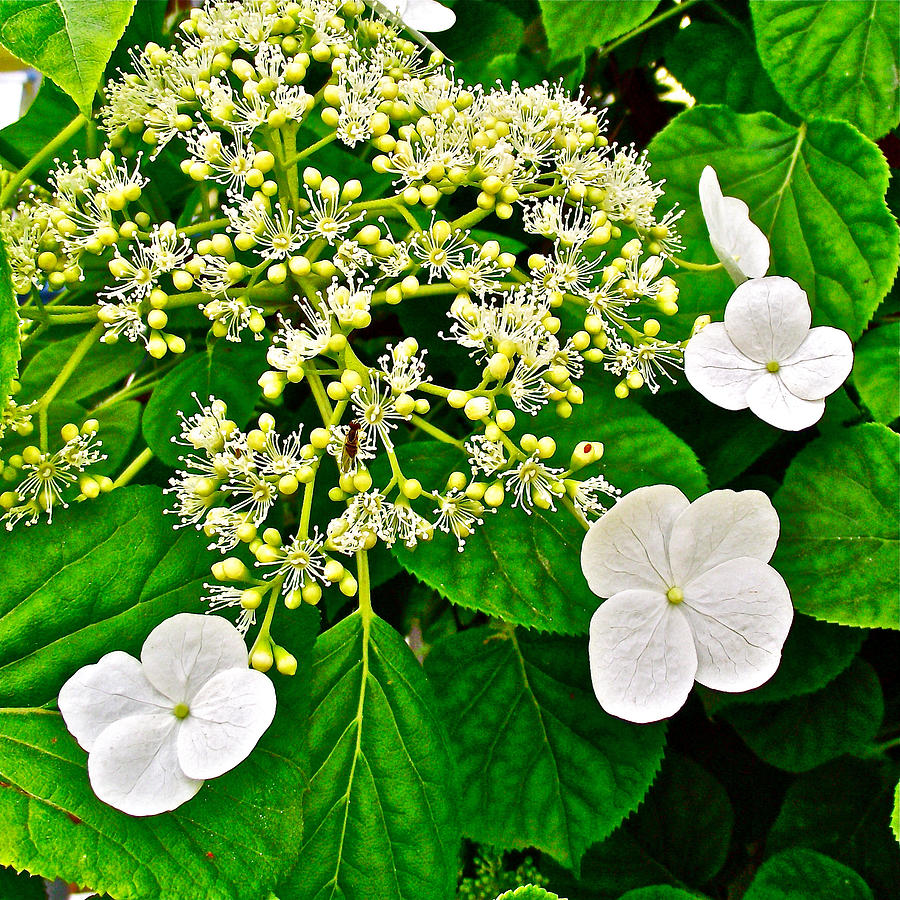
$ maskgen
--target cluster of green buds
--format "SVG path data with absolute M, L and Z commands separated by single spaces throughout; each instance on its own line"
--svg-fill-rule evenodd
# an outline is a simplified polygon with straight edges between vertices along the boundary
M 453 534 L 460 550 L 488 511 L 507 503 L 528 513 L 564 506 L 580 519 L 601 514 L 617 492 L 601 474 L 581 475 L 603 452 L 592 439 L 559 449 L 546 416 L 539 434 L 522 433 L 524 422 L 547 407 L 565 419 L 587 400 L 582 378 L 589 364 L 614 373 L 617 397 L 672 376 L 686 341 L 663 339 L 659 319 L 677 312 L 677 288 L 662 266 L 680 247 L 674 211 L 656 212 L 663 188 L 650 179 L 645 155 L 607 142 L 603 113 L 555 84 L 485 88 L 458 81 L 440 53 L 426 53 L 358 0 L 214 0 L 182 22 L 181 42 L 167 49 L 153 44 L 133 54 L 133 71 L 108 84 L 103 117 L 111 143 L 97 158 L 59 164 L 51 197 L 35 192 L 2 220 L 18 288 L 24 294 L 64 288 L 42 314 L 93 317 L 103 325 L 102 341 L 141 341 L 155 359 L 197 346 L 196 318 L 179 314 L 194 306 L 210 321 L 208 341 L 267 341 L 268 368 L 257 376 L 264 412 L 253 430 L 241 430 L 215 396 L 184 415 L 181 441 L 192 449 L 171 485 L 182 521 L 203 529 L 223 554 L 242 546 L 255 559 L 252 569 L 232 555 L 214 569 L 212 604 L 241 606 L 241 626 L 249 628 L 264 597 L 271 600 L 254 647 L 254 665 L 290 670 L 291 662 L 269 637 L 272 604 L 315 603 L 330 584 L 352 597 L 364 577 L 339 561 L 381 544 L 414 546 L 441 531 Z M 457 449 L 460 465 L 439 483 L 426 483 L 399 458 L 397 436 L 415 430 Z M 398 312 L 427 306 L 446 312 L 446 330 L 383 340 Z M 310 397 L 319 421 L 285 436 L 275 428 L 278 409 Z M 443 340 L 456 355 L 457 382 L 441 385 L 425 360 Z M 185 184 L 172 192 L 186 207 L 173 213 L 153 185 L 175 161 Z M 357 149 L 360 172 L 330 171 L 334 142 Z M 520 259 L 521 242 L 503 243 L 514 224 L 544 249 Z M 293 508 L 291 533 L 267 520 L 274 508 Z M 553 464 L 559 450 L 569 464 Z

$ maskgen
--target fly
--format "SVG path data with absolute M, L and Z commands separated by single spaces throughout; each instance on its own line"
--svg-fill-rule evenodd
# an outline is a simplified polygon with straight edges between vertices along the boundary
M 359 435 L 361 423 L 352 419 L 349 423 L 341 457 L 340 470 L 345 474 L 349 472 L 353 466 L 359 450 Z

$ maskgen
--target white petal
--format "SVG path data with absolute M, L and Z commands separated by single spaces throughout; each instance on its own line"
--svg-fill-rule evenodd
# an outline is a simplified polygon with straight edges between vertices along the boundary
M 752 412 L 765 422 L 784 430 L 797 431 L 815 424 L 823 415 L 825 408 L 825 400 L 811 401 L 800 399 L 790 392 L 780 377 L 780 373 L 775 374 L 766 372 L 752 385 L 747 394 L 748 404 Z
M 736 288 L 726 307 L 724 316 L 725 326 L 733 343 L 747 357 L 764 365 L 774 361 L 780 363 L 791 355 L 800 345 L 808 333 L 811 320 L 811 312 L 806 293 L 790 278 L 770 276 L 750 280 Z
M 177 733 L 179 720 L 170 712 L 165 714 L 136 716 L 112 724 L 97 738 L 88 760 L 88 772 L 92 788 L 100 800 L 132 816 L 148 816 L 175 809 L 195 795 L 204 782 L 186 777 L 180 768 L 177 756 Z
M 768 563 L 774 553 L 780 529 L 779 519 L 770 500 L 764 493 L 754 490 L 736 492 L 729 490 L 717 490 L 704 495 L 696 500 L 679 517 L 674 525 L 669 545 L 669 553 L 675 584 L 680 586 L 721 563 L 741 557 L 752 557 Z
M 740 692 L 757 687 L 769 679 L 778 668 L 782 649 L 793 619 L 793 610 L 787 585 L 777 571 L 758 559 L 744 558 L 729 561 L 701 575 L 684 587 L 685 600 L 681 605 L 693 633 L 698 662 L 696 681 L 710 688 L 730 692 Z
M 165 620 L 150 633 L 142 648 L 141 658 L 146 676 L 155 687 L 177 703 L 189 702 L 198 689 L 219 671 L 247 666 L 247 650 L 243 639 L 235 627 L 222 617 L 183 613 Z
M 672 585 L 667 546 L 672 524 L 689 503 L 680 490 L 670 485 L 655 485 L 634 490 L 622 498 L 590 528 L 584 539 L 581 556 L 582 569 L 591 591 L 602 597 L 610 597 L 620 591 L 634 589 L 666 590 Z
M 214 778 L 233 768 L 246 758 L 271 723 L 275 713 L 276 701 L 275 690 L 269 678 L 260 672 L 245 668 L 219 672 L 199 690 L 191 702 L 189 715 L 183 720 L 178 736 L 178 757 L 182 769 L 188 776 L 196 778 Z
M 747 391 L 757 377 L 766 371 L 763 365 L 748 358 L 734 346 L 723 323 L 711 323 L 691 338 L 684 352 L 684 364 L 685 374 L 690 384 L 709 401 L 725 409 L 734 410 L 746 408 L 748 404 L 746 398 Z
M 620 718 L 639 723 L 656 721 L 672 715 L 683 705 L 693 685 L 697 664 L 696 653 L 690 627 L 680 609 L 669 603 L 662 593 L 630 589 L 617 594 L 604 602 L 593 615 L 590 626 L 589 655 L 592 683 L 597 699 L 605 711 Z
M 767 237 L 750 219 L 748 206 L 741 199 L 723 196 L 714 168 L 706 166 L 701 176 L 699 190 L 702 211 L 708 227 L 711 245 L 725 268 L 737 285 L 749 278 L 757 278 L 765 275 L 769 265 L 770 251 Z
M 138 660 L 123 651 L 114 651 L 105 655 L 95 664 L 83 667 L 73 674 L 61 688 L 58 699 L 58 707 L 68 729 L 85 750 L 90 751 L 101 732 L 112 723 L 131 716 L 171 710 L 172 702 L 153 687 L 147 679 Z
M 409 0 L 406 10 L 402 14 L 403 22 L 411 28 L 424 32 L 439 32 L 447 30 L 456 23 L 456 13 L 435 0 Z
M 837 390 L 849 375 L 853 365 L 853 350 L 849 335 L 836 328 L 821 326 L 812 329 L 800 346 L 793 354 L 782 362 L 779 373 L 786 386 L 796 396 L 806 400 L 820 400 Z

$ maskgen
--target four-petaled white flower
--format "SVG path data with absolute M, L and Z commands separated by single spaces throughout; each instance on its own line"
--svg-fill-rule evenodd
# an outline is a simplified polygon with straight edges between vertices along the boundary
M 248 668 L 247 648 L 240 634 L 228 621 L 218 617 L 184 613 L 168 618 L 154 629 L 143 644 L 140 661 L 122 651 L 109 652 L 95 664 L 81 668 L 62 686 L 57 703 L 67 727 L 88 754 L 88 773 L 93 790 L 100 800 L 132 816 L 149 816 L 177 808 L 196 794 L 205 779 L 220 776 L 244 760 L 273 720 L 277 700 L 269 677 Z
M 740 284 L 749 278 L 764 277 L 769 266 L 770 252 L 768 241 L 761 229 L 750 220 L 748 205 L 741 199 L 723 195 L 715 170 L 710 166 L 706 166 L 701 174 L 699 192 L 702 211 L 709 231 L 710 241 L 716 255 L 736 284 Z
M 386 8 L 401 19 L 405 25 L 412 29 L 423 32 L 441 32 L 449 29 L 455 24 L 456 15 L 453 11 L 435 0 L 380 0 Z
M 852 343 L 846 333 L 836 328 L 822 326 L 810 329 L 811 312 L 806 293 L 792 279 L 776 276 L 748 280 L 738 287 L 727 304 L 723 323 L 710 323 L 691 339 L 684 353 L 685 374 L 691 385 L 713 403 L 731 411 L 749 407 L 762 420 L 781 429 L 795 431 L 810 426 L 820 419 L 825 409 L 825 397 L 837 390 L 850 373 L 853 363 Z
M 684 703 L 695 681 L 719 691 L 740 692 L 760 686 L 775 673 L 793 615 L 789 591 L 781 576 L 767 564 L 774 551 L 779 531 L 779 520 L 768 498 L 759 491 L 712 491 L 692 503 L 673 485 L 654 485 L 630 492 L 590 528 L 582 546 L 581 566 L 592 592 L 608 598 L 593 615 L 590 626 L 589 655 L 593 688 L 602 707 L 610 714 L 634 722 L 651 722 L 673 715 Z

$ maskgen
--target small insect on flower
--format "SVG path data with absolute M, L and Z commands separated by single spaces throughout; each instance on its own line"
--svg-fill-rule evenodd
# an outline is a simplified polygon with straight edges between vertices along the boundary
M 359 450 L 359 435 L 361 424 L 356 420 L 351 420 L 349 424 L 345 440 L 343 446 L 340 463 L 340 469 L 343 474 L 349 473 L 353 466 Z

